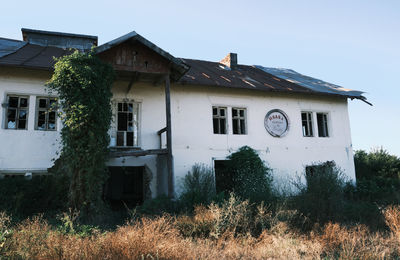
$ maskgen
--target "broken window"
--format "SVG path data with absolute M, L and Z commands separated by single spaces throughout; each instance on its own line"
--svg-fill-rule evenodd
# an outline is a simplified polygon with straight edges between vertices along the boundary
M 139 104 L 132 102 L 118 102 L 117 107 L 117 146 L 138 146 L 138 122 Z
M 35 129 L 39 130 L 50 131 L 55 131 L 56 129 L 57 117 L 57 100 L 56 98 L 46 97 L 38 97 L 36 101 L 36 122 Z
M 227 134 L 227 112 L 227 108 L 225 107 L 214 107 L 212 108 L 213 112 L 213 130 L 214 134 Z
M 318 132 L 318 136 L 321 137 L 329 137 L 328 126 L 328 115 L 325 113 L 317 113 L 317 118 Z
M 6 121 L 5 128 L 10 129 L 27 129 L 27 124 L 29 108 L 28 105 L 28 98 L 30 97 L 24 96 L 20 96 L 8 95 L 7 97 L 8 105 L 7 103 Z
M 232 122 L 233 134 L 244 135 L 246 134 L 246 109 L 244 108 L 232 108 Z
M 312 112 L 302 112 L 301 114 L 302 122 L 302 126 L 303 136 L 306 137 L 312 137 L 313 135 L 313 122 L 312 118 L 313 116 Z

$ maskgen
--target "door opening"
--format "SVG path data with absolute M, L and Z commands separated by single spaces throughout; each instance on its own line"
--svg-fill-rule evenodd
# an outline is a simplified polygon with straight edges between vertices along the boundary
M 224 192 L 228 194 L 229 192 L 233 191 L 234 183 L 233 177 L 233 173 L 228 170 L 227 164 L 228 160 L 214 160 L 214 167 L 215 177 L 216 191 L 217 193 Z
M 130 208 L 142 204 L 144 200 L 144 171 L 145 173 L 144 167 L 116 167 L 112 166 L 114 167 L 109 167 L 109 178 L 106 184 L 105 191 L 105 197 L 110 203 L 112 208 L 116 210 L 120 209 L 125 207 L 125 205 Z

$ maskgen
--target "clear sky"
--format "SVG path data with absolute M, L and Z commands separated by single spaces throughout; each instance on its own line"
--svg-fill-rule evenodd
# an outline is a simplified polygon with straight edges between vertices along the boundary
M 217 61 L 221 59 L 229 52 L 237 52 L 239 63 L 263 65 L 267 67 L 283 67 L 345 87 L 365 91 L 367 99 L 375 105 L 372 107 L 358 100 L 349 101 L 349 109 L 352 132 L 353 148 L 368 150 L 381 145 L 391 153 L 400 157 L 400 1 L 396 0 L 351 0 L 319 1 L 305 0 L 287 1 L 283 0 L 269 1 L 256 0 L 238 1 L 213 0 L 193 1 L 188 0 L 146 1 L 87 1 L 83 0 L 53 1 L 29 1 L 3 1 L 1 5 L 0 26 L 0 37 L 21 39 L 20 27 L 27 28 L 97 35 L 101 44 L 134 30 L 176 57 L 190 58 Z

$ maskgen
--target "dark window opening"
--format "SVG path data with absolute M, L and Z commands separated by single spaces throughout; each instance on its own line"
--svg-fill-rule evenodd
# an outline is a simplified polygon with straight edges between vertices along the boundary
M 126 102 L 122 102 L 117 105 L 118 110 L 117 113 L 117 146 L 138 146 L 138 119 L 139 107 L 138 103 Z
M 246 109 L 242 108 L 232 108 L 232 118 L 233 134 L 241 135 L 245 135 L 246 133 L 246 123 L 245 113 Z
M 56 113 L 57 109 L 57 99 L 55 98 L 48 98 L 45 97 L 41 98 L 37 98 L 36 117 L 36 124 L 35 129 L 40 130 L 45 130 L 52 131 L 56 130 L 56 125 L 57 117 Z
M 302 126 L 303 136 L 306 137 L 312 137 L 313 135 L 313 131 L 312 116 L 312 112 L 303 112 L 301 113 L 302 121 Z
M 333 161 L 326 161 L 326 162 L 318 164 L 310 165 L 305 167 L 306 177 L 306 179 L 310 178 L 318 174 L 323 174 L 328 172 L 329 171 L 333 171 L 335 167 L 335 162 Z M 308 180 L 307 181 L 308 183 Z
M 216 134 L 225 134 L 227 133 L 226 118 L 226 108 L 224 107 L 213 107 L 213 133 Z
M 144 199 L 145 188 L 144 175 L 144 167 L 109 167 L 109 178 L 105 186 L 105 192 L 104 190 L 105 197 L 110 203 L 111 207 L 115 210 L 125 209 L 125 205 L 130 208 L 134 207 L 143 203 Z
M 8 129 L 27 129 L 27 121 L 28 117 L 27 117 L 29 109 L 28 106 L 28 97 L 12 96 L 8 96 L 8 105 L 6 115 L 6 123 L 5 127 Z
M 217 193 L 223 192 L 228 193 L 232 191 L 233 191 L 234 185 L 234 181 L 232 172 L 229 171 L 227 165 L 228 160 L 215 160 L 214 163 L 215 180 L 216 190 Z
M 329 137 L 328 128 L 328 118 L 326 113 L 317 113 L 317 118 L 318 132 L 318 136 L 321 137 Z

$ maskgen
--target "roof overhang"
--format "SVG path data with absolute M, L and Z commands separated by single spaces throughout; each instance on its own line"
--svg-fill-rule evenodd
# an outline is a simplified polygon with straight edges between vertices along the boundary
M 99 46 L 95 48 L 95 52 L 99 54 L 104 52 L 125 42 L 129 41 L 131 42 L 136 41 L 142 44 L 170 62 L 171 76 L 173 80 L 177 81 L 188 71 L 190 67 L 181 60 L 173 56 L 169 53 L 160 48 L 140 35 L 133 31 L 129 33 L 115 39 Z

